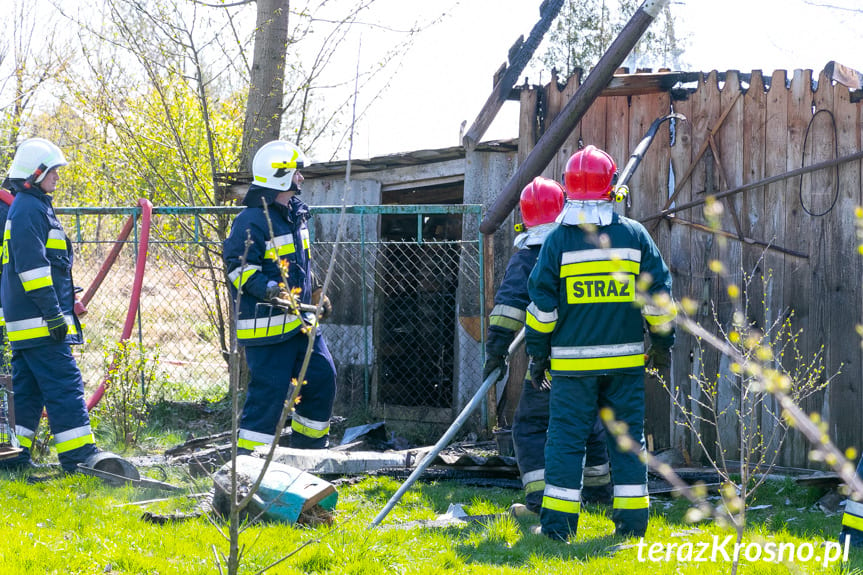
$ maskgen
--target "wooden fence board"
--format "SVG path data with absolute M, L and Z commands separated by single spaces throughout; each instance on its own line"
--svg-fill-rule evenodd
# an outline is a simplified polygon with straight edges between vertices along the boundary
M 701 149 L 714 122 L 719 115 L 719 95 L 716 87 L 715 72 L 700 83 L 697 91 L 691 95 L 692 111 L 691 115 L 693 160 L 694 166 L 691 177 L 693 199 L 703 199 L 717 191 L 715 182 L 712 155 L 709 151 L 699 159 L 694 156 Z M 711 234 L 694 230 L 691 235 L 692 273 L 692 296 L 698 305 L 694 320 L 710 329 L 713 327 L 713 308 L 712 303 L 715 299 L 715 276 L 708 268 L 710 260 L 715 257 L 715 237 Z M 716 354 L 699 341 L 694 349 L 691 375 L 692 379 L 691 395 L 700 403 L 699 416 L 713 422 L 715 410 L 715 394 L 709 393 L 703 385 L 708 378 L 714 380 L 719 369 Z M 704 448 L 713 453 L 716 448 L 717 436 L 715 426 L 704 422 L 699 429 L 699 439 Z M 702 205 L 680 214 L 699 224 L 706 224 Z
M 860 291 L 862 265 L 860 256 L 856 250 L 860 241 L 853 232 L 856 224 L 855 208 L 863 204 L 861 193 L 861 161 L 855 161 L 839 167 L 840 183 L 838 201 L 829 215 L 831 223 L 826 239 L 828 243 L 826 270 L 830 279 L 829 290 L 824 296 L 829 302 L 826 355 L 828 376 L 841 370 L 841 374 L 831 382 L 825 399 L 831 435 L 842 450 L 850 446 L 863 447 L 863 418 L 859 417 L 863 409 L 860 383 L 863 379 L 860 340 L 854 334 L 862 315 Z M 836 83 L 834 89 L 833 108 L 837 127 L 838 155 L 843 156 L 863 149 L 861 138 L 861 103 L 851 104 L 849 89 Z
M 813 98 L 811 87 L 811 70 L 795 70 L 791 83 L 788 100 L 786 171 L 800 167 L 803 149 L 803 138 L 812 114 L 811 109 Z M 793 311 L 795 328 L 802 330 L 801 335 L 797 340 L 801 353 L 805 354 L 810 347 L 810 305 L 812 290 L 809 276 L 810 262 L 799 258 L 791 258 L 785 257 L 783 296 L 784 307 Z M 802 209 L 798 196 L 801 177 L 789 179 L 784 200 L 786 247 L 808 254 L 812 258 L 809 228 L 811 222 Z M 788 454 L 808 449 L 805 441 L 799 432 L 793 431 L 788 434 L 786 441 L 787 448 L 783 455 L 783 461 L 788 464 Z M 788 357 L 788 363 L 795 361 Z M 786 368 L 794 367 L 789 364 Z
M 690 459 L 698 450 L 694 435 L 686 423 L 694 406 L 690 400 L 691 384 L 689 377 L 692 363 L 694 338 L 684 330 L 678 329 L 672 355 L 673 368 L 670 379 L 671 389 L 680 405 L 672 407 L 671 445 Z M 657 227 L 661 238 L 668 238 L 659 247 L 673 274 L 673 296 L 679 301 L 691 297 L 692 285 L 691 228 L 685 225 L 663 222 Z M 670 152 L 670 161 L 675 177 L 672 189 L 668 190 L 665 196 L 658 199 L 661 207 L 677 185 L 676 178 L 682 177 L 692 161 L 692 123 L 688 121 L 675 123 L 675 140 Z M 691 179 L 684 183 L 678 196 L 678 203 L 685 203 L 693 200 Z M 689 119 L 692 114 L 690 100 L 674 103 L 674 111 L 682 114 Z M 684 214 L 685 218 L 689 219 L 689 214 Z
M 811 297 L 809 331 L 804 340 L 806 344 L 805 361 L 815 361 L 816 355 L 826 362 L 823 343 L 828 340 L 830 302 L 827 297 L 817 297 L 816 294 L 830 294 L 829 249 L 827 236 L 834 216 L 831 206 L 834 188 L 839 183 L 834 178 L 837 170 L 825 169 L 801 176 L 801 206 L 810 238 L 809 272 Z M 818 83 L 818 89 L 813 95 L 813 102 L 816 113 L 812 116 L 803 137 L 804 156 L 801 160 L 801 165 L 809 165 L 834 158 L 837 135 L 833 127 L 833 89 L 830 78 L 822 73 Z M 809 395 L 802 405 L 807 412 L 828 416 L 829 404 L 824 403 L 824 390 Z M 823 373 L 817 380 L 824 381 Z
M 765 127 L 765 176 L 782 174 L 787 168 L 786 152 L 787 148 L 788 91 L 786 87 L 786 71 L 779 70 L 774 72 L 770 80 L 770 86 L 767 93 Z M 784 273 L 784 263 L 786 256 L 779 252 L 768 250 L 764 255 L 765 296 L 764 315 L 764 327 L 770 334 L 778 322 L 782 322 L 786 314 L 783 297 Z M 762 239 L 772 245 L 785 246 L 784 208 L 788 181 L 780 181 L 763 188 L 765 208 L 769 208 L 765 215 Z M 772 453 L 777 451 L 780 447 L 777 424 L 780 416 L 779 409 L 773 398 L 767 398 L 763 406 L 761 426 L 766 439 L 765 448 Z M 774 339 L 768 336 L 768 340 L 772 343 Z

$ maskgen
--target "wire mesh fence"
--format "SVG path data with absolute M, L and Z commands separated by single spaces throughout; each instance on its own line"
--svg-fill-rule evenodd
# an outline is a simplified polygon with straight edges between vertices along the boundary
M 480 236 L 461 238 L 465 222 L 476 230 L 480 216 L 479 206 L 356 206 L 348 208 L 327 291 L 335 311 L 320 327 L 336 363 L 338 375 L 337 415 L 363 409 L 394 418 L 423 420 L 429 414 L 445 412 L 439 419 L 447 419 L 462 397 L 480 385 L 483 341 L 481 333 L 466 334 L 461 319 L 483 308 Z M 131 340 L 139 342 L 143 354 L 156 359 L 161 385 L 186 400 L 217 399 L 228 391 L 228 347 L 230 340 L 230 307 L 221 260 L 221 239 L 226 235 L 237 208 L 155 208 L 153 213 L 148 256 Z M 75 247 L 74 279 L 84 288 L 101 281 L 82 320 L 86 342 L 74 350 L 89 390 L 103 381 L 114 349 L 131 309 L 139 228 L 125 242 L 109 272 L 103 268 L 125 219 L 139 215 L 135 208 L 66 208 L 57 210 Z M 313 265 L 320 279 L 326 277 L 335 245 L 338 208 L 312 208 Z

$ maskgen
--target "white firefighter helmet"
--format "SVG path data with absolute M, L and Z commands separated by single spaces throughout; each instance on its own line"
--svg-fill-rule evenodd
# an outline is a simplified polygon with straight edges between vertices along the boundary
M 276 140 L 267 143 L 258 150 L 253 159 L 252 170 L 254 183 L 262 187 L 286 192 L 292 188 L 294 174 L 298 169 L 302 169 L 307 162 L 305 155 L 297 146 L 290 142 L 281 140 Z
M 7 177 L 11 179 L 27 179 L 32 177 L 35 183 L 40 183 L 44 178 L 46 173 L 50 170 L 68 164 L 61 150 L 54 144 L 48 140 L 41 138 L 31 138 L 24 141 L 18 146 Z

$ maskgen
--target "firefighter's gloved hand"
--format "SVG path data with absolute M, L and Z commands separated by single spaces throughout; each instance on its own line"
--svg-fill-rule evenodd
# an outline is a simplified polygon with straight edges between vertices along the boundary
M 671 353 L 669 348 L 653 345 L 651 345 L 647 351 L 647 363 L 649 368 L 661 370 L 670 368 L 671 360 Z
M 504 376 L 507 370 L 506 363 L 506 353 L 495 352 L 488 350 L 487 352 L 485 364 L 483 368 L 483 374 L 482 378 L 484 382 L 494 370 L 499 368 L 498 376 L 495 381 L 496 382 L 500 381 Z
M 531 385 L 537 390 L 550 389 L 550 380 L 549 382 L 547 371 L 550 367 L 550 360 L 546 357 L 542 358 L 536 357 L 532 357 L 529 369 Z
M 322 306 L 322 314 L 320 319 L 325 319 L 332 314 L 332 305 L 328 296 L 324 296 L 321 306 Z M 313 291 L 311 299 L 313 305 L 317 307 L 321 299 L 322 292 L 322 288 L 318 288 Z
M 56 342 L 60 342 L 64 340 L 68 332 L 68 326 L 65 318 L 61 313 L 55 316 L 46 320 L 47 325 L 51 339 Z

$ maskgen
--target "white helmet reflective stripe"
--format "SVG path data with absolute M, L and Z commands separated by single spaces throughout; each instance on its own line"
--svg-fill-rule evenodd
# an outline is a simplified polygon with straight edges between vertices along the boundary
M 54 143 L 42 138 L 32 138 L 24 141 L 18 146 L 7 177 L 11 179 L 28 179 L 39 169 L 40 173 L 33 179 L 37 183 L 41 182 L 47 172 L 54 168 L 67 165 L 67 162 L 61 150 Z
M 254 183 L 265 188 L 286 191 L 291 188 L 294 174 L 297 169 L 302 169 L 307 161 L 302 151 L 292 143 L 287 141 L 277 140 L 266 144 L 259 149 L 253 158 L 252 169 Z

